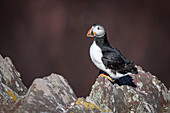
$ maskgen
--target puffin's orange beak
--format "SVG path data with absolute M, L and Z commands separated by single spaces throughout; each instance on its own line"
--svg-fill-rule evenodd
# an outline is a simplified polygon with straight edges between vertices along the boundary
M 93 34 L 92 27 L 91 27 L 89 31 L 87 33 L 87 37 L 95 37 L 91 34 Z

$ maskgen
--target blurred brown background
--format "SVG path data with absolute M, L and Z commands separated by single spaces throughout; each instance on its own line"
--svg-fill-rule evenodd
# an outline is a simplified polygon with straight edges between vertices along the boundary
M 3 57 L 8 56 L 11 58 L 18 71 L 21 72 L 24 84 L 29 87 L 35 78 L 46 76 L 53 72 L 63 75 L 68 81 L 78 96 L 85 96 L 89 93 L 91 86 L 94 82 L 98 73 L 98 69 L 92 63 L 89 56 L 89 48 L 93 40 L 94 39 L 86 39 L 86 31 L 95 23 L 103 25 L 107 31 L 108 39 L 110 40 L 111 44 L 118 48 L 127 58 L 136 62 L 136 64 L 142 66 L 145 71 L 149 71 L 160 79 L 168 88 L 170 85 L 169 81 L 170 53 L 169 45 L 170 41 L 170 0 L 144 0 L 140 1 L 132 0 L 110 0 L 106 0 L 103 2 L 98 0 L 74 1 L 70 2 L 66 1 L 52 0 L 30 0 L 26 1 L 20 0 L 0 0 L 0 53 Z

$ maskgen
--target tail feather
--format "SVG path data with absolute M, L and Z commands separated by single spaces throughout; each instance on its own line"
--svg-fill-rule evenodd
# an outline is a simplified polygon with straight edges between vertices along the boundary
M 133 81 L 132 77 L 128 75 L 126 76 L 125 76 L 115 80 L 116 81 L 112 84 L 116 83 L 121 86 L 122 85 L 126 85 L 134 87 L 136 87 L 135 83 Z

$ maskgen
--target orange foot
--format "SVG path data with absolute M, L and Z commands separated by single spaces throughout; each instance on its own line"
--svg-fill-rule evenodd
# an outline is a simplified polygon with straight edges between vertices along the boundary
M 102 77 L 103 76 L 107 78 L 112 82 L 116 81 L 112 79 L 107 75 L 103 74 L 101 74 L 97 77 Z

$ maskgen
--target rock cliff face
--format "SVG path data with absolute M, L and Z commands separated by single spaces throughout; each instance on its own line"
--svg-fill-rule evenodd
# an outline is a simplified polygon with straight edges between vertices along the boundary
M 5 111 L 3 112 L 10 110 L 13 104 L 19 100 L 17 99 L 20 99 L 22 95 L 25 95 L 27 91 L 27 89 L 22 82 L 20 78 L 20 74 L 15 68 L 10 59 L 7 56 L 4 60 L 0 54 L 0 111 Z
M 129 86 L 120 86 L 116 84 L 111 84 L 109 80 L 105 77 L 101 77 L 97 78 L 94 84 L 91 89 L 89 96 L 85 98 L 77 97 L 68 83 L 61 75 L 56 74 L 52 74 L 46 77 L 42 78 L 38 78 L 34 80 L 32 84 L 28 90 L 21 81 L 19 72 L 17 72 L 10 59 L 8 58 L 3 59 L 1 55 L 0 58 L 0 112 L 13 112 L 17 113 L 26 112 L 54 112 L 61 113 L 65 112 L 72 113 L 87 113 L 91 112 L 92 113 L 100 112 L 107 113 L 105 112 L 114 113 L 126 113 L 128 112 L 133 113 L 137 112 L 138 113 L 146 113 L 151 112 L 153 113 L 170 112 L 170 93 L 163 83 L 154 76 L 147 72 L 145 72 L 138 66 L 139 74 L 135 75 L 130 75 L 134 80 L 134 81 L 138 88 L 134 88 Z

